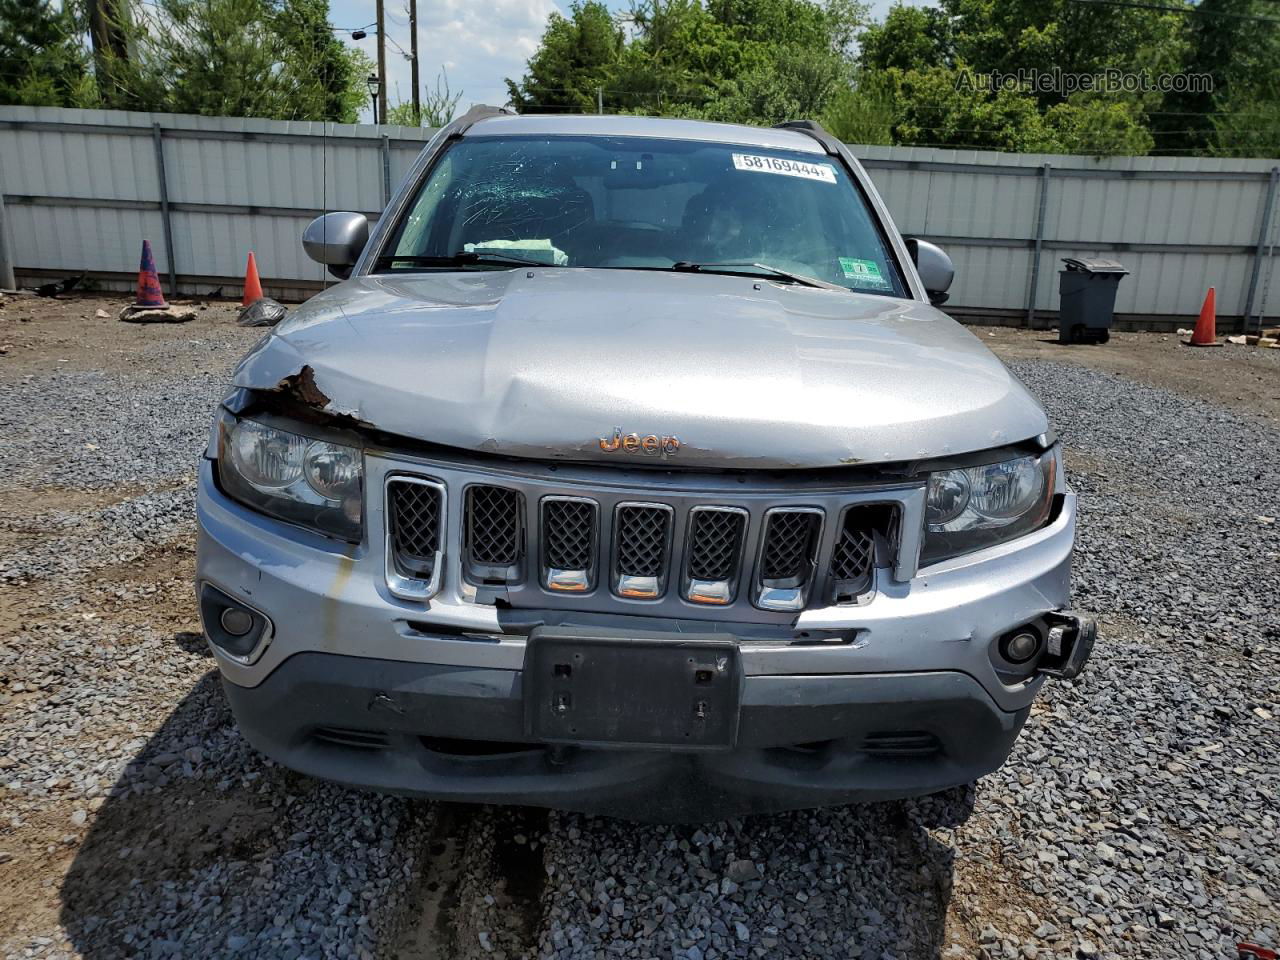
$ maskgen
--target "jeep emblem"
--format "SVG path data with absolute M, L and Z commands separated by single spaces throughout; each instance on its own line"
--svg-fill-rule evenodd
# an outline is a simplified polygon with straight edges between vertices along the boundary
M 643 436 L 633 433 L 623 435 L 620 427 L 615 427 L 611 436 L 598 439 L 602 452 L 611 453 L 621 450 L 627 453 L 641 453 L 652 456 L 657 455 L 664 457 L 674 456 L 680 450 L 680 440 L 674 436 L 660 436 L 653 434 Z

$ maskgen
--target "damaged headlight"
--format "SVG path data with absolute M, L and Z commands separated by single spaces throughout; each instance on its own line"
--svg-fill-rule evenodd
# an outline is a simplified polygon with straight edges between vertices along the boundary
M 920 563 L 926 564 L 968 553 L 1024 535 L 1044 525 L 1051 514 L 1057 471 L 1057 447 L 1038 457 L 1026 456 L 988 464 L 936 472 L 929 475 L 926 503 L 926 532 Z
M 307 437 L 250 419 L 238 419 L 225 411 L 219 420 L 218 467 L 220 486 L 227 495 L 268 515 L 356 543 L 361 539 L 363 508 L 363 461 L 360 449 Z

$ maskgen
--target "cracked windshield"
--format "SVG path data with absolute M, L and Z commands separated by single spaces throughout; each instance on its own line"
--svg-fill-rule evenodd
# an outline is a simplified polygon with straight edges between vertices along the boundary
M 557 137 L 549 138 L 477 138 L 454 145 L 433 168 L 381 265 L 393 270 L 455 269 L 460 265 L 497 269 L 526 261 L 548 266 L 742 273 L 800 282 L 810 278 L 859 292 L 905 296 L 903 281 L 860 191 L 836 159 L 823 154 L 688 141 L 643 138 Z

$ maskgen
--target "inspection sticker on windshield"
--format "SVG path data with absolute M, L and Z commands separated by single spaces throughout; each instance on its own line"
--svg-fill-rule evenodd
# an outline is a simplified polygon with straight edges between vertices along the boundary
M 842 257 L 838 258 L 844 277 L 853 281 L 856 286 L 868 289 L 888 290 L 892 289 L 892 285 L 888 279 L 883 276 L 877 263 L 870 260 Z
M 828 164 L 806 162 L 774 157 L 733 153 L 732 158 L 735 169 L 739 170 L 771 173 L 810 179 L 834 184 L 836 179 L 833 167 Z

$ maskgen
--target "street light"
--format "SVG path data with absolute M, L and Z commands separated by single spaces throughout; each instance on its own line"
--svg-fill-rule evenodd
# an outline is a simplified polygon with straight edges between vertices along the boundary
M 381 87 L 381 83 L 377 74 L 373 72 L 367 79 L 367 87 L 371 96 L 373 115 L 373 120 L 375 125 L 379 123 L 378 112 L 378 97 Z

